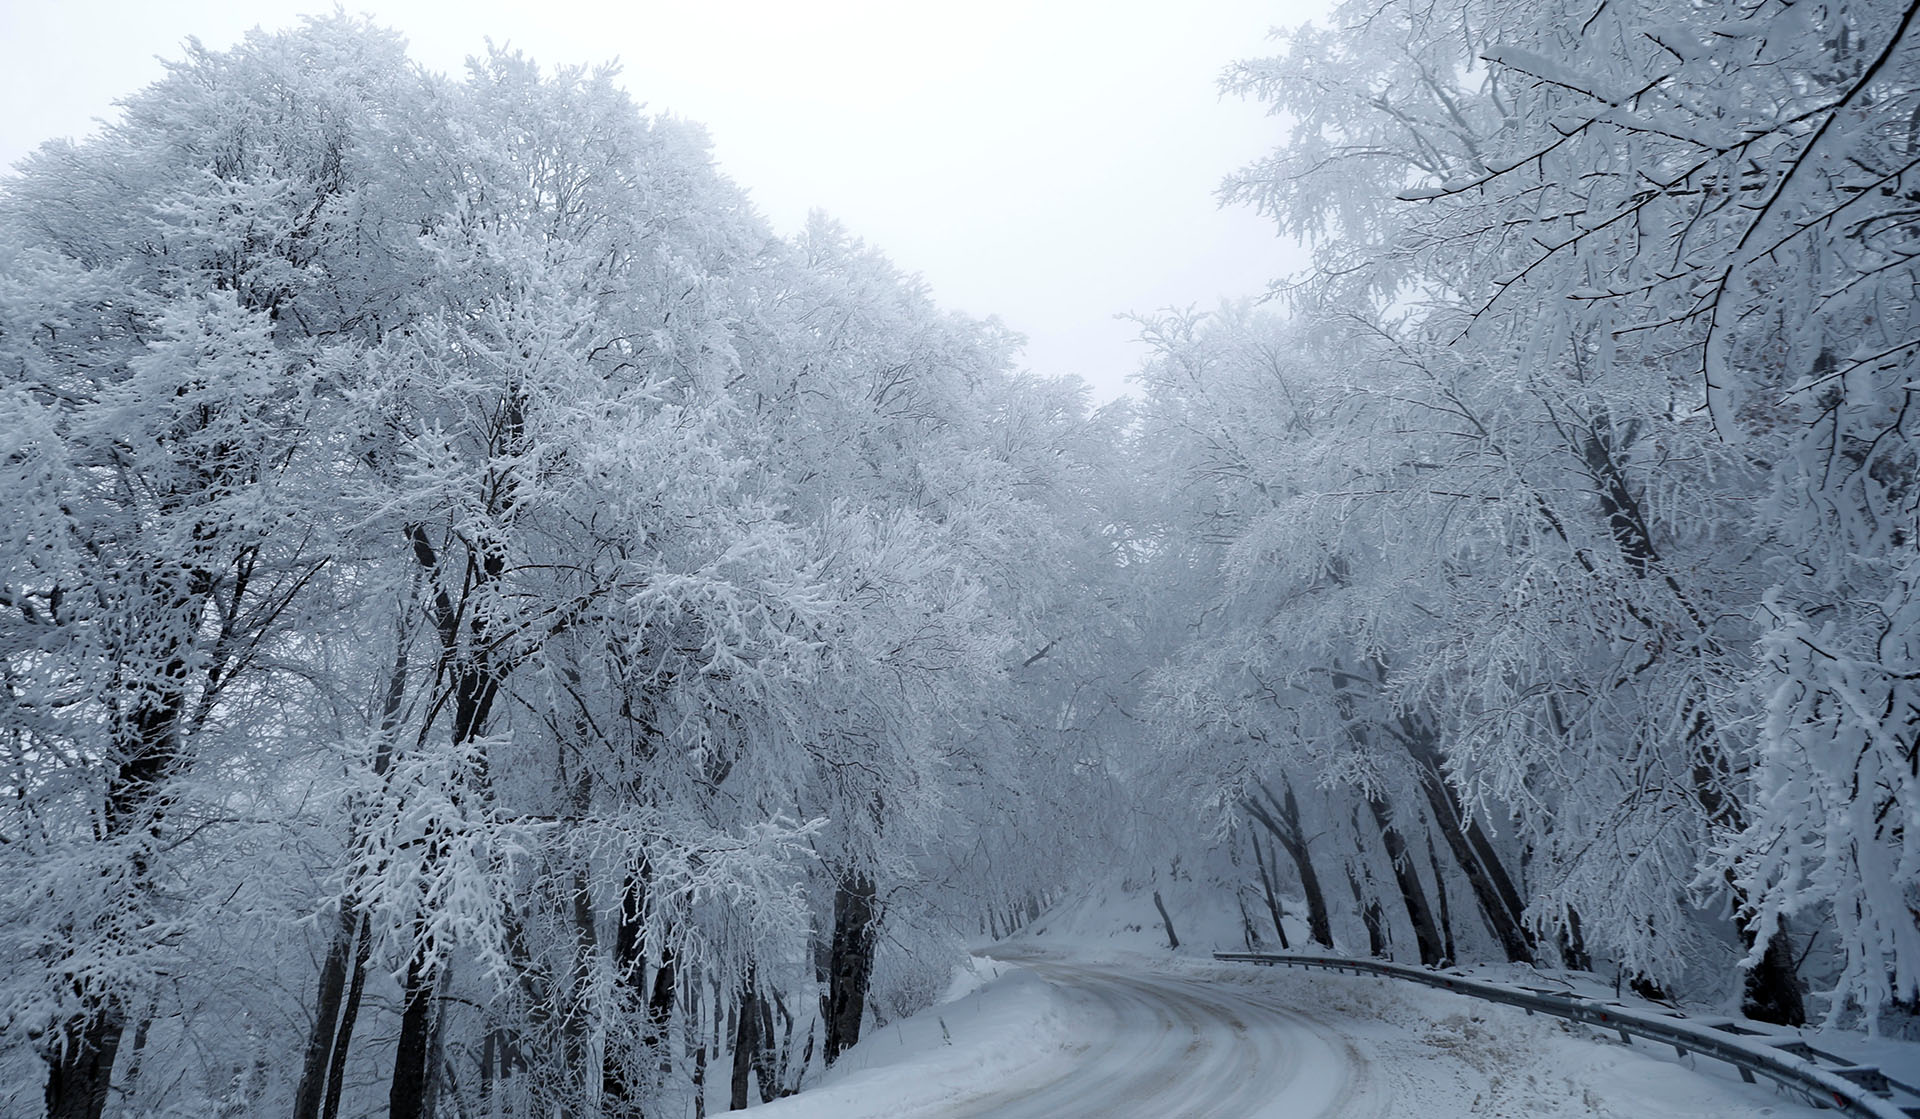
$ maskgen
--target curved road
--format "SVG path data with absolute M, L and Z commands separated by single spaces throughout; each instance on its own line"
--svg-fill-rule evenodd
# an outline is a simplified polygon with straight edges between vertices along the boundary
M 1596 1115 L 1657 1115 L 1680 1119 L 1813 1118 L 1817 1113 L 1762 1086 L 1741 1085 L 1732 1070 L 1586 1036 L 1557 1022 L 1423 988 L 1339 977 L 1258 975 L 1139 957 L 1098 960 L 1026 942 L 988 948 L 994 958 L 1016 966 L 974 994 L 876 1030 L 814 1088 L 754 1111 L 771 1119 L 1169 1119 L 1370 1119 L 1475 1116 L 1485 1119 L 1584 1119 Z
M 994 951 L 995 958 L 1030 969 L 1056 990 L 1086 1024 L 1085 1042 L 980 1094 L 957 1101 L 940 1114 L 955 1119 L 989 1116 L 1016 1119 L 1074 1116 L 1155 1119 L 1174 1116 L 1247 1117 L 1271 1115 L 1300 1119 L 1337 1116 L 1367 1119 L 1387 1114 L 1392 1096 L 1374 1081 L 1366 1058 L 1325 1025 L 1252 989 L 1077 961 L 1002 946 Z

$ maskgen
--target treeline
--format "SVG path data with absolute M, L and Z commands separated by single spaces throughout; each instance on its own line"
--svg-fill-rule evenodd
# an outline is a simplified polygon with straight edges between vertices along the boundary
M 0 1021 L 0 1110 L 65 1118 L 155 1114 L 675 1116 L 787 1094 L 870 1026 L 931 1001 L 966 935 L 1004 935 L 1093 870 L 1231 835 L 1248 941 L 1276 939 L 1297 896 L 1312 940 L 1427 962 L 1497 960 L 1595 970 L 1652 995 L 1684 990 L 1777 1022 L 1911 1015 L 1920 987 L 1920 373 L 1920 59 L 1910 5 L 1412 2 L 1347 5 L 1226 78 L 1274 107 L 1286 140 L 1224 189 L 1313 243 L 1316 264 L 1267 307 L 1147 316 L 1139 401 L 1091 412 L 1078 384 L 1013 373 L 1017 338 L 936 308 L 921 287 L 827 220 L 775 237 L 685 123 L 642 116 L 605 72 L 553 71 L 495 51 L 456 81 L 419 72 L 394 36 L 340 16 L 185 57 L 93 140 L 45 146 L 0 187 Z
M 1066 828 L 1047 800 L 1062 727 L 1063 578 L 1113 545 L 1089 513 L 1116 440 L 1074 384 L 1013 375 L 1004 329 L 937 311 L 922 288 L 823 218 L 793 239 L 776 238 L 713 167 L 697 129 L 639 113 L 606 72 L 543 72 L 497 51 L 454 81 L 419 71 L 395 36 L 340 16 L 215 52 L 194 46 L 95 139 L 44 146 L 0 194 L 0 633 L 6 693 L 0 716 L 0 1111 L 65 1118 L 116 1115 L 697 1115 L 716 1080 L 734 1107 L 784 1094 L 879 1021 L 937 995 L 964 931 L 1074 874 L 1072 845 L 1047 864 L 1018 854 Z
M 1867 3 L 1386 3 L 1342 5 L 1328 23 L 1282 35 L 1280 54 L 1230 68 L 1225 86 L 1268 102 L 1287 132 L 1276 152 L 1229 179 L 1223 191 L 1313 243 L 1315 266 L 1280 298 L 1287 316 L 1244 308 L 1148 319 L 1141 465 L 1178 496 L 1140 521 L 1160 575 L 1157 602 L 1191 627 L 1156 678 L 1167 774 L 1239 820 L 1250 933 L 1273 939 L 1280 895 L 1303 894 L 1313 937 L 1425 962 L 1488 958 L 1601 971 L 1652 995 L 1678 987 L 1774 1022 L 1912 1015 L 1920 980 L 1920 292 L 1920 51 L 1911 6 Z

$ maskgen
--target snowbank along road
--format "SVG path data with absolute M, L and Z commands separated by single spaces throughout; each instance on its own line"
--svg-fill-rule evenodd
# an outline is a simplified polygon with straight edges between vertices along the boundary
M 1450 994 L 1372 978 L 1263 971 L 1247 967 L 1128 955 L 1100 957 L 1043 949 L 1030 943 L 990 949 L 1008 971 L 979 992 L 874 1031 L 813 1089 L 755 1110 L 769 1119 L 887 1119 L 1253 1117 L 1384 1119 L 1388 1117 L 1526 1119 L 1542 1116 L 1691 1119 L 1811 1119 L 1815 1110 L 1764 1085 L 1746 1086 L 1717 1062 L 1677 1058 L 1619 1044 L 1605 1034 Z

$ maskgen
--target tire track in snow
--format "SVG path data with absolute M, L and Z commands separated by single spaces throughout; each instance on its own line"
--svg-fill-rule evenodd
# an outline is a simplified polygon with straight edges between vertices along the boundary
M 1653 1115 L 1685 1119 L 1815 1119 L 1820 1114 L 1769 1089 L 1741 1084 L 1732 1072 L 1617 1044 L 1608 1036 L 1457 995 L 1374 979 L 1239 971 L 1145 956 L 1097 961 L 1029 942 L 994 947 L 991 954 L 1015 966 L 984 990 L 952 1038 L 939 1012 L 904 1021 L 897 1055 L 867 1038 L 838 1075 L 798 1096 L 766 1105 L 767 1119 L 1051 1119 L 1057 1117 L 1271 1119 L 1434 1119 L 1466 1115 L 1527 1119 L 1616 1119 Z
M 1071 1004 L 1082 1025 L 1082 1043 L 987 1092 L 957 1101 L 941 1113 L 951 1119 L 1037 1119 L 1075 1116 L 1152 1119 L 1175 1116 L 1252 1117 L 1376 1116 L 1385 1114 L 1392 1100 L 1382 1097 L 1362 1055 L 1327 1026 L 1305 1013 L 1258 994 L 1176 976 L 1143 974 L 1112 965 L 1072 962 L 1030 950 L 1002 949 L 995 957 L 1031 969 Z

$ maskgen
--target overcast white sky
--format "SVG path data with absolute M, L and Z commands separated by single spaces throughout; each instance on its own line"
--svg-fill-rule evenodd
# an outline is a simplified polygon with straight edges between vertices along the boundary
M 548 65 L 620 59 L 635 99 L 707 125 L 720 166 L 748 189 L 778 230 L 793 232 L 811 207 L 825 210 L 929 283 L 942 304 L 976 315 L 995 314 L 1030 338 L 1025 362 L 1038 372 L 1082 374 L 1104 400 L 1119 392 L 1138 359 L 1132 328 L 1114 315 L 1257 293 L 1300 258 L 1250 211 L 1217 209 L 1211 194 L 1221 177 L 1277 142 L 1277 126 L 1259 106 L 1217 96 L 1215 78 L 1227 62 L 1267 51 L 1266 30 L 1320 16 L 1324 0 L 978 0 L 939 6 L 902 0 L 640 0 L 624 3 L 371 0 L 347 4 L 406 34 L 414 57 L 434 70 L 454 71 L 491 36 Z M 327 4 L 276 0 L 237 4 L 201 0 L 0 0 L 0 164 L 9 165 L 47 138 L 86 135 L 117 99 L 155 79 L 189 34 L 222 48 L 256 25 L 278 29 Z

